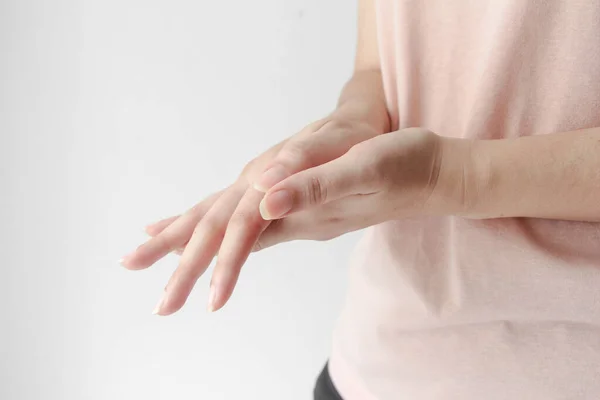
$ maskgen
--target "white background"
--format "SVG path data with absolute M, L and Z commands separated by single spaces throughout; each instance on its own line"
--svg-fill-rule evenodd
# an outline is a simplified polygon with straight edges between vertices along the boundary
M 201 279 L 186 308 L 171 318 L 156 317 L 150 314 L 177 260 L 173 255 L 145 272 L 128 272 L 116 261 L 144 240 L 143 225 L 178 212 L 232 181 L 250 158 L 333 108 L 340 89 L 351 72 L 355 31 L 355 2 L 338 0 L 184 1 L 132 0 L 0 0 L 0 350 L 0 399 L 114 400 L 125 399 L 310 399 L 314 379 L 328 356 L 331 330 L 342 303 L 347 259 L 357 234 L 327 243 L 297 243 L 282 245 L 250 258 L 231 303 L 220 313 L 206 314 L 208 275 Z

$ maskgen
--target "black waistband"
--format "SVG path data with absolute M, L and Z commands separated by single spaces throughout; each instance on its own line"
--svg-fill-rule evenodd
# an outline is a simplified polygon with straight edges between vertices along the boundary
M 318 378 L 314 390 L 314 400 L 343 400 L 342 398 L 335 388 L 329 374 L 328 369 L 328 365 L 326 364 Z

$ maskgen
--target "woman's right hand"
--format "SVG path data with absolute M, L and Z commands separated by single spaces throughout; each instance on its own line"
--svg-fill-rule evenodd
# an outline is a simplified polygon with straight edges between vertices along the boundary
M 343 155 L 352 147 L 379 134 L 372 126 L 339 113 L 335 113 L 330 116 L 309 125 L 297 134 L 273 147 L 246 165 L 237 180 L 227 188 L 210 196 L 181 215 L 165 219 L 147 227 L 147 233 L 153 237 L 120 261 L 127 269 L 138 270 L 148 268 L 170 252 L 181 251 L 181 257 L 179 265 L 171 277 L 154 312 L 161 315 L 170 315 L 182 307 L 199 277 L 205 272 L 215 255 L 219 252 L 219 260 L 214 276 L 219 276 L 218 280 L 227 283 L 211 282 L 211 292 L 208 309 L 215 310 L 223 306 L 232 293 L 239 272 L 262 232 L 266 229 L 270 222 L 262 219 L 259 212 L 259 205 L 265 191 L 290 175 L 300 171 L 326 163 Z M 236 276 L 221 276 L 225 272 Z

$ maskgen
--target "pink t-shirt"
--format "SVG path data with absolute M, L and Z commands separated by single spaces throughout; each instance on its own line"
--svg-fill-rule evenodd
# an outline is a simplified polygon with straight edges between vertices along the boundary
M 441 218 L 418 218 L 389 222 L 369 229 L 352 258 L 347 301 L 335 331 L 330 366 L 331 378 L 345 400 L 503 399 L 600 399 L 600 224 L 523 218 L 476 220 L 445 216 Z M 385 90 L 394 129 L 419 126 L 447 136 L 493 139 L 560 132 L 600 126 L 600 0 L 378 0 L 377 5 L 379 41 Z

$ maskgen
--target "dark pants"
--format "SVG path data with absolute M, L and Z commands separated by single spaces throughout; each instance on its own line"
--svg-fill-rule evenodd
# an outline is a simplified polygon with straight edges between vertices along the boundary
M 318 378 L 314 390 L 314 400 L 343 400 L 335 388 L 332 382 L 328 372 L 328 368 L 327 363 Z

